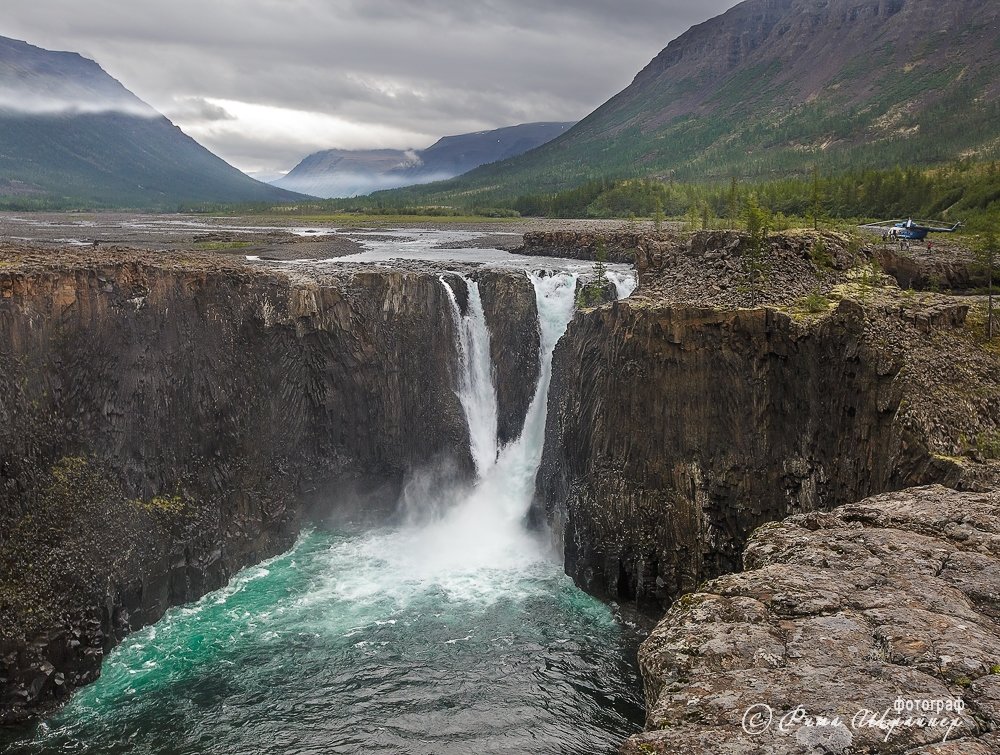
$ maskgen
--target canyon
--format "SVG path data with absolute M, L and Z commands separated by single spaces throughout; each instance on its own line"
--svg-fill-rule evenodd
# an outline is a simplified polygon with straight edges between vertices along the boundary
M 454 310 L 467 314 L 473 280 L 489 332 L 500 446 L 519 439 L 539 375 L 539 314 L 530 279 L 521 271 L 412 261 L 317 268 L 255 264 L 220 255 L 111 248 L 75 251 L 10 246 L 0 250 L 0 520 L 3 548 L 0 656 L 4 724 L 44 714 L 98 675 L 104 655 L 127 634 L 225 584 L 238 570 L 288 550 L 306 523 L 335 499 L 340 509 L 387 521 L 413 470 L 444 470 L 466 479 L 478 468 L 460 395 Z M 904 291 L 890 275 L 860 276 L 874 253 L 834 233 L 778 234 L 770 242 L 768 271 L 755 269 L 746 238 L 728 231 L 695 234 L 622 234 L 601 239 L 612 259 L 635 262 L 640 288 L 627 299 L 578 308 L 554 351 L 541 457 L 530 520 L 549 531 L 574 582 L 596 596 L 664 620 L 640 653 L 649 709 L 712 671 L 670 657 L 663 640 L 687 627 L 706 643 L 725 612 L 693 612 L 708 580 L 753 580 L 759 602 L 769 576 L 724 575 L 788 562 L 761 557 L 761 525 L 794 517 L 782 527 L 805 527 L 815 543 L 842 507 L 881 493 L 937 483 L 953 492 L 916 493 L 926 512 L 957 505 L 995 516 L 995 498 L 966 498 L 996 489 L 998 474 L 987 443 L 1000 429 L 999 356 L 975 340 L 976 301 L 944 294 Z M 590 259 L 597 248 L 593 234 L 526 235 L 524 254 Z M 655 733 L 676 719 L 651 713 L 646 734 L 626 747 L 678 753 L 695 741 Z M 980 615 L 995 623 L 995 596 L 983 595 Z M 992 667 L 980 663 L 968 679 L 989 678 Z M 822 298 L 822 307 L 804 307 L 809 296 Z M 778 618 L 755 619 L 768 632 Z M 907 569 L 886 556 L 887 569 Z
M 453 332 L 444 288 L 436 275 L 359 267 L 327 279 L 297 278 L 193 253 L 165 264 L 151 254 L 103 251 L 99 257 L 6 254 L 2 275 L 3 444 L 4 620 L 4 715 L 9 718 L 96 678 L 103 654 L 128 632 L 158 619 L 166 609 L 222 586 L 236 571 L 290 548 L 311 499 L 332 494 L 360 507 L 394 503 L 406 472 L 448 455 L 459 470 L 472 468 L 461 409 L 453 390 Z M 499 409 L 501 438 L 520 433 L 513 416 L 525 417 L 538 343 L 519 334 L 535 332 L 534 298 L 525 276 L 489 275 L 483 290 L 489 318 L 504 313 L 493 340 L 504 352 Z

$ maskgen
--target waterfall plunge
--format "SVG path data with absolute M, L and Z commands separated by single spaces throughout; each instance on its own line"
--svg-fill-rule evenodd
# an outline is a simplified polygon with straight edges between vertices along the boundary
M 529 277 L 534 287 L 539 320 L 539 374 L 534 394 L 526 415 L 521 435 L 515 442 L 500 450 L 497 464 L 492 474 L 481 480 L 481 484 L 502 500 L 505 513 L 519 522 L 526 515 L 531 503 L 535 481 L 543 450 L 553 353 L 556 345 L 565 332 L 574 311 L 576 276 L 568 275 L 543 276 L 532 273 Z
M 477 282 L 466 280 L 468 295 L 467 315 L 462 315 L 455 293 L 443 275 L 440 279 L 448 294 L 456 327 L 458 356 L 461 369 L 459 394 L 470 435 L 470 449 L 478 477 L 482 478 L 496 462 L 498 441 L 497 426 L 498 406 L 491 361 L 490 338 Z
M 478 475 L 473 485 L 460 491 L 438 490 L 436 497 L 450 502 L 444 512 L 423 525 L 408 529 L 405 552 L 409 576 L 420 581 L 434 581 L 450 592 L 473 593 L 489 572 L 499 570 L 517 571 L 545 557 L 545 548 L 524 528 L 524 518 L 530 508 L 536 476 L 542 455 L 554 348 L 568 326 L 574 310 L 576 275 L 563 274 L 548 276 L 533 273 L 528 276 L 535 290 L 540 340 L 539 375 L 519 439 L 501 448 L 497 440 L 497 401 L 489 347 L 490 339 L 477 284 L 468 279 L 469 303 L 466 314 L 462 315 L 454 292 L 444 277 L 441 284 L 447 288 L 456 329 L 456 347 L 460 372 L 457 391 L 469 428 L 470 448 Z M 496 585 L 495 575 L 488 583 Z
M 543 447 L 553 352 L 558 341 L 565 332 L 574 310 L 576 276 L 566 274 L 546 277 L 532 272 L 529 276 L 535 291 L 539 322 L 539 374 L 532 400 L 527 411 L 521 436 L 503 449 L 498 446 L 497 422 L 498 410 L 490 353 L 490 338 L 477 282 L 465 279 L 468 290 L 468 314 L 462 315 L 454 292 L 445 279 L 441 279 L 448 292 L 458 334 L 457 345 L 461 375 L 458 393 L 468 425 L 471 451 L 477 470 L 477 484 L 492 488 L 510 503 L 506 508 L 513 515 L 522 516 L 527 512 Z
M 260 751 L 260 742 L 291 737 L 302 751 L 348 750 L 427 753 L 571 751 L 606 752 L 643 724 L 642 701 L 628 660 L 636 655 L 606 607 L 578 592 L 547 549 L 538 545 L 521 524 L 532 490 L 544 433 L 552 350 L 571 314 L 575 282 L 570 278 L 533 278 L 540 313 L 540 375 L 521 439 L 489 457 L 494 461 L 473 488 L 426 490 L 425 502 L 446 501 L 448 514 L 389 529 L 303 534 L 292 552 L 240 573 L 228 586 L 191 605 L 170 610 L 164 620 L 127 638 L 104 663 L 100 681 L 76 694 L 65 711 L 30 734 L 24 753 L 76 752 L 85 741 L 95 750 L 159 751 L 170 742 L 198 742 L 206 752 Z M 455 387 L 462 393 L 487 383 L 459 375 Z M 234 667 L 221 683 L 205 670 Z M 494 397 L 491 380 L 480 398 Z M 468 419 L 487 416 L 490 412 L 470 412 Z
M 622 300 L 628 298 L 638 288 L 638 281 L 635 273 L 625 273 L 613 271 L 608 271 L 605 275 L 606 279 L 615 287 L 617 299 Z

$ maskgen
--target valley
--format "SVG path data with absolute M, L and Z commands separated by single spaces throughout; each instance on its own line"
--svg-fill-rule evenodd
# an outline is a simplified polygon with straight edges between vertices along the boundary
M 69 7 L 11 0 L 0 35 L 0 754 L 245 755 L 340 753 L 567 755 L 995 755 L 1000 752 L 1000 8 L 994 0 L 763 0 L 638 3 L 269 2 Z

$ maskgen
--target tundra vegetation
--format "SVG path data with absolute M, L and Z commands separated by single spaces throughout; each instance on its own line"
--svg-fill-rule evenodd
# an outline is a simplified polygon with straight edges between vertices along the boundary
M 597 219 L 648 219 L 660 227 L 669 219 L 682 220 L 690 230 L 737 229 L 747 197 L 751 194 L 774 217 L 774 230 L 793 225 L 815 227 L 853 220 L 916 217 L 962 220 L 970 224 L 985 218 L 1000 202 L 1000 163 L 963 160 L 936 167 L 899 167 L 879 170 L 860 168 L 826 174 L 817 167 L 806 173 L 771 179 L 731 177 L 725 180 L 680 181 L 670 177 L 600 178 L 587 179 L 575 186 L 555 192 L 537 192 L 530 185 L 516 186 L 498 193 L 484 192 L 442 193 L 434 205 L 421 203 L 427 199 L 416 190 L 401 189 L 362 197 L 307 203 L 281 209 L 289 214 L 320 215 L 339 213 L 350 215 L 396 215 L 506 217 L 590 218 Z

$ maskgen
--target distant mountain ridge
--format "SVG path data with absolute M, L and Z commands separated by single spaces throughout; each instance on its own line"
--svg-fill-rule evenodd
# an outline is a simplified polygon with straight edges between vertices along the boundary
M 569 188 L 591 178 L 645 176 L 691 180 L 766 177 L 801 174 L 816 164 L 825 170 L 917 164 L 931 165 L 966 157 L 994 159 L 1000 154 L 1000 3 L 990 0 L 747 0 L 675 39 L 641 71 L 630 85 L 556 141 L 529 154 L 478 169 L 457 180 L 422 190 L 423 197 L 480 196 L 483 201 L 521 191 L 547 192 Z
M 299 197 L 295 194 L 255 181 L 201 146 L 109 75 L 95 62 L 74 53 L 48 51 L 21 41 L 0 37 L 0 204 L 37 202 L 41 206 L 78 206 L 144 208 L 165 208 L 209 202 L 216 203 L 291 201 Z
M 539 122 L 446 137 L 425 150 L 328 150 L 311 154 L 284 177 L 272 183 L 277 186 L 321 197 L 350 196 L 378 190 L 425 183 L 455 177 L 479 166 L 516 156 L 534 149 L 565 133 L 574 124 L 557 122 Z

